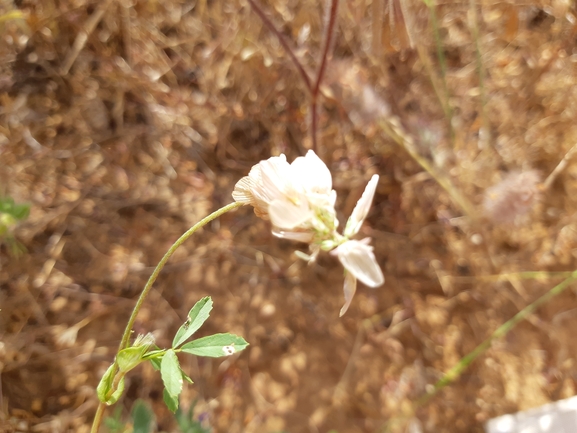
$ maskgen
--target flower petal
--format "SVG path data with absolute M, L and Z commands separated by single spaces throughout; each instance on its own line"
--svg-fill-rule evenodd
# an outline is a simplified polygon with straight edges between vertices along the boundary
M 358 201 L 345 227 L 344 236 L 348 238 L 355 235 L 360 229 L 365 219 L 369 212 L 379 179 L 379 175 L 373 175 L 366 187 L 361 197 Z
M 316 154 L 313 150 L 309 150 L 305 157 L 297 157 L 290 166 L 291 170 L 291 175 L 295 183 L 299 184 L 303 191 L 321 194 L 330 194 L 332 187 L 332 179 L 330 171 L 326 165 Z
M 277 157 L 272 157 L 259 163 L 261 180 L 260 190 L 258 191 L 261 199 L 269 203 L 276 199 L 281 198 L 286 192 L 290 183 L 290 165 L 287 163 L 285 154 L 282 154 Z
M 366 285 L 373 288 L 380 286 L 384 283 L 384 277 L 380 268 L 372 251 L 374 249 L 367 243 L 371 240 L 367 238 L 362 241 L 350 240 L 342 244 L 334 250 L 333 254 L 337 255 L 339 260 L 345 268 L 349 272 Z
M 345 303 L 341 309 L 339 315 L 340 318 L 345 314 L 349 307 L 352 301 L 352 299 L 356 291 L 357 279 L 349 272 L 345 271 L 344 291 Z
M 312 218 L 314 214 L 309 207 L 306 199 L 299 199 L 296 203 L 284 198 L 273 200 L 269 206 L 269 213 L 272 224 L 281 229 L 285 229 L 289 230 L 300 226 Z
M 254 186 L 254 181 L 249 176 L 245 176 L 239 180 L 236 184 L 232 194 L 233 199 L 237 202 L 245 203 L 246 204 L 250 204 L 254 202 L 253 192 Z
M 312 232 L 300 231 L 287 231 L 274 227 L 273 226 L 272 233 L 273 235 L 280 238 L 291 240 L 299 242 L 308 243 L 312 242 L 314 236 Z

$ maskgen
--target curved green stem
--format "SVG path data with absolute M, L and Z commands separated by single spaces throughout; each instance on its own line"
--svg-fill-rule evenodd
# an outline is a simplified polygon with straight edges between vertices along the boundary
M 200 228 L 220 216 L 227 212 L 242 206 L 246 203 L 234 202 L 219 209 L 201 220 L 184 233 L 169 249 L 160 261 L 149 278 L 137 301 L 125 328 L 117 353 L 124 349 L 128 346 L 133 327 L 139 312 L 143 304 L 145 299 L 161 271 L 169 259 L 180 246 L 193 234 Z M 100 402 L 91 429 L 91 433 L 97 433 L 100 426 L 105 406 L 105 403 Z M 113 375 L 117 375 L 118 367 L 115 360 L 114 366 Z M 114 392 L 114 387 L 110 392 Z
M 134 324 L 139 311 L 147 295 L 163 267 L 179 246 L 183 243 L 200 228 L 220 216 L 229 211 L 244 205 L 244 203 L 235 202 L 221 208 L 204 218 L 189 229 L 172 245 L 160 261 L 149 278 L 135 306 L 125 329 L 118 351 L 125 349 L 128 345 L 132 330 Z

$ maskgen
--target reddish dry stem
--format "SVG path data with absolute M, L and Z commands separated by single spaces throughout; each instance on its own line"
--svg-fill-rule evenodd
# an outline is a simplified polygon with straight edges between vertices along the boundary
M 324 74 L 327 64 L 328 54 L 332 44 L 333 37 L 337 16 L 339 0 L 331 0 L 327 15 L 326 24 L 324 28 L 324 38 L 322 52 L 314 84 L 311 84 L 311 79 L 285 38 L 266 15 L 256 0 L 248 0 L 250 5 L 270 31 L 274 33 L 299 72 L 305 84 L 311 95 L 311 104 L 310 108 L 311 114 L 311 133 L 313 150 L 317 151 L 317 130 L 318 122 L 317 99 Z
M 333 35 L 337 16 L 339 0 L 331 0 L 330 8 L 327 13 L 328 18 L 324 30 L 324 40 L 321 59 L 313 88 L 311 94 L 311 132 L 313 149 L 316 151 L 318 147 L 317 142 L 318 115 L 317 106 L 317 99 L 327 63 L 328 53 L 332 44 Z
M 324 40 L 321 60 L 312 92 L 314 96 L 318 95 L 320 87 L 326 68 L 328 55 L 331 45 L 337 16 L 339 0 L 331 0 L 330 9 L 328 13 L 328 17 L 324 33 Z
M 272 22 L 266 15 L 258 3 L 254 0 L 248 0 L 248 1 L 252 8 L 257 14 L 268 28 L 272 32 L 276 35 L 279 41 L 291 59 L 293 63 L 299 72 L 307 88 L 310 93 L 312 90 L 311 81 L 309 76 L 300 62 L 294 53 L 294 52 L 282 34 L 275 26 Z

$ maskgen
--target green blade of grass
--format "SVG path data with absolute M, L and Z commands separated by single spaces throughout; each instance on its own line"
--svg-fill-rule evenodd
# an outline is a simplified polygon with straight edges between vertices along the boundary
M 435 0 L 423 0 L 429 11 L 429 17 L 432 27 L 436 48 L 437 59 L 438 59 L 440 70 L 442 89 L 442 95 L 436 88 L 436 92 L 442 106 L 446 118 L 449 131 L 449 140 L 452 145 L 454 145 L 455 134 L 454 132 L 452 119 L 453 115 L 449 100 L 450 97 L 446 78 L 447 72 L 447 64 L 441 38 L 439 26 L 436 13 L 436 5 Z M 431 80 L 435 88 L 434 78 L 431 74 Z
M 570 276 L 533 302 L 519 312 L 509 320 L 499 327 L 485 340 L 472 351 L 461 359 L 459 363 L 449 370 L 434 386 L 432 390 L 428 392 L 417 401 L 415 406 L 418 407 L 426 403 L 442 389 L 454 381 L 468 368 L 470 364 L 489 348 L 494 340 L 504 337 L 509 332 L 519 323 L 524 320 L 533 313 L 540 307 L 567 289 L 573 282 L 577 280 L 577 271 L 573 271 Z
M 388 432 L 405 424 L 415 416 L 416 410 L 426 404 L 441 390 L 455 381 L 470 365 L 474 361 L 488 349 L 495 340 L 505 336 L 518 324 L 526 319 L 540 307 L 548 302 L 556 296 L 562 293 L 577 280 L 577 271 L 567 273 L 563 272 L 546 273 L 548 272 L 523 272 L 516 275 L 522 275 L 526 278 L 541 278 L 546 275 L 552 277 L 567 276 L 567 278 L 543 295 L 520 311 L 509 320 L 500 326 L 486 339 L 481 343 L 472 351 L 462 358 L 457 364 L 444 374 L 442 378 L 433 385 L 432 389 L 419 398 L 407 412 L 386 422 L 380 431 L 384 432 Z

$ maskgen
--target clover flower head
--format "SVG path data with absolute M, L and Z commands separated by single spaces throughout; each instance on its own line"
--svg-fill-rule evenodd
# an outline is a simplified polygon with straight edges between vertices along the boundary
M 369 244 L 370 238 L 359 241 L 348 239 L 358 233 L 370 209 L 378 181 L 378 175 L 373 176 L 347 222 L 343 236 L 337 232 L 338 222 L 335 209 L 336 193 L 332 188 L 331 172 L 314 151 L 310 150 L 304 157 L 298 157 L 290 165 L 284 155 L 272 157 L 253 166 L 248 175 L 237 182 L 232 195 L 236 202 L 253 205 L 256 215 L 272 222 L 272 233 L 278 237 L 310 244 L 313 260 L 320 250 L 331 251 L 339 260 L 345 269 L 345 304 L 341 310 L 341 316 L 347 311 L 356 290 L 357 279 L 370 287 L 378 287 L 384 283 L 384 278 Z
M 338 223 L 334 208 L 336 193 L 332 188 L 332 179 L 329 169 L 311 149 L 304 157 L 298 157 L 290 165 L 286 160 L 285 155 L 270 158 L 252 167 L 248 176 L 244 177 L 236 185 L 232 195 L 235 201 L 252 205 L 257 216 L 271 221 L 273 228 L 273 234 L 279 237 L 309 243 L 319 234 L 333 232 Z

